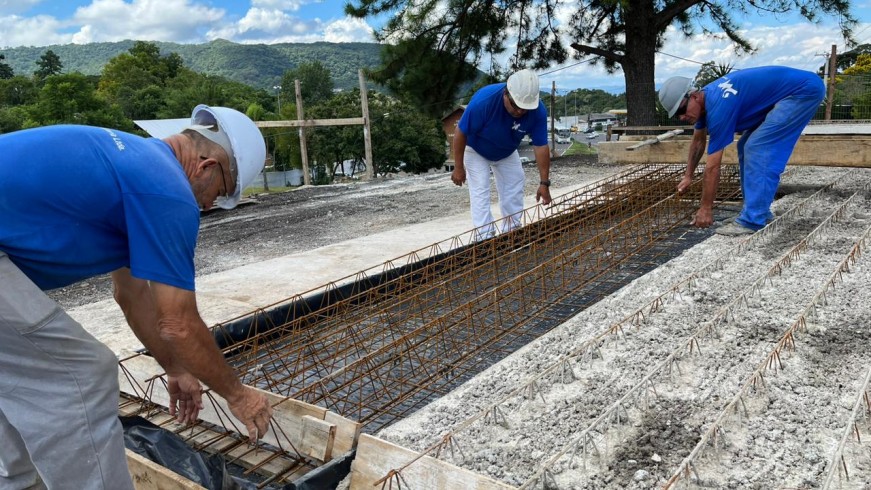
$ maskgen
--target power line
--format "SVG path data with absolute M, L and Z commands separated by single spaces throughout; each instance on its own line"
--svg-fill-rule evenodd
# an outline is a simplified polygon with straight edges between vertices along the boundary
M 656 51 L 656 53 L 682 60 L 701 65 L 703 65 L 706 63 L 682 57 L 659 51 Z

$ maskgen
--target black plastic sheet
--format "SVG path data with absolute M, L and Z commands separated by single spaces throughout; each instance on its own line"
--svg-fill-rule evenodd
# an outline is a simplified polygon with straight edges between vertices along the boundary
M 142 417 L 119 417 L 124 431 L 125 446 L 132 451 L 210 490 L 254 490 L 256 486 L 237 480 L 228 473 L 224 458 L 219 454 L 205 455 L 196 451 L 185 443 L 183 439 L 174 433 L 157 426 Z

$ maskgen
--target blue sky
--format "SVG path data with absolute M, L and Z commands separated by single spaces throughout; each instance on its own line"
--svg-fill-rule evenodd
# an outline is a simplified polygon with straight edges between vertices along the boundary
M 97 42 L 130 39 L 199 43 L 221 38 L 241 43 L 305 42 L 326 41 L 334 42 L 373 41 L 372 33 L 379 23 L 370 19 L 363 20 L 347 18 L 343 12 L 343 0 L 0 0 L 0 46 L 5 47 Z M 738 68 L 771 64 L 778 64 L 813 70 L 822 65 L 833 44 L 844 50 L 835 20 L 827 19 L 816 25 L 808 23 L 795 16 L 761 18 L 756 15 L 738 19 L 742 32 L 759 50 L 754 56 L 737 57 L 728 41 L 717 36 L 700 36 L 688 41 L 676 32 L 672 34 L 656 60 L 658 84 L 672 75 L 694 76 L 702 62 L 730 63 Z M 555 80 L 558 93 L 576 88 L 598 88 L 610 91 L 622 91 L 623 73 L 610 75 L 598 67 L 574 61 L 540 71 L 543 87 L 550 88 Z M 857 0 L 852 7 L 861 24 L 855 30 L 858 42 L 871 43 L 871 0 Z

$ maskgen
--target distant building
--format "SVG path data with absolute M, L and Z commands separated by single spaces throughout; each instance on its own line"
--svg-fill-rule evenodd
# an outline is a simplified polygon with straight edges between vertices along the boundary
M 446 148 L 447 154 L 446 171 L 449 167 L 453 168 L 453 139 L 459 121 L 465 111 L 466 105 L 459 105 L 446 114 L 442 119 L 443 130 L 446 136 Z

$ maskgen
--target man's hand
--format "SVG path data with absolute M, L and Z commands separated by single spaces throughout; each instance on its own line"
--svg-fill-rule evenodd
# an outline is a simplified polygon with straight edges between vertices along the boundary
M 692 178 L 689 176 L 684 176 L 677 186 L 677 192 L 680 196 L 685 193 L 692 183 Z
M 175 416 L 178 423 L 187 424 L 192 424 L 197 421 L 199 412 L 203 407 L 202 400 L 202 391 L 200 383 L 196 378 L 189 374 L 185 373 L 177 376 L 168 375 L 169 409 L 170 416 Z
M 466 181 L 466 173 L 464 168 L 457 166 L 455 166 L 453 171 L 451 175 L 451 179 L 456 186 L 462 186 Z
M 536 193 L 536 202 L 541 201 L 543 205 L 548 205 L 551 203 L 552 199 L 549 191 L 549 187 L 544 185 L 540 185 Z
M 227 401 L 232 414 L 241 422 L 245 425 L 248 432 L 249 440 L 254 442 L 266 433 L 269 427 L 269 423 L 272 417 L 272 408 L 266 396 L 244 385 L 241 394 L 237 397 L 233 397 Z
M 712 210 L 709 208 L 701 207 L 697 212 L 691 224 L 693 226 L 700 228 L 707 228 L 712 225 L 713 221 L 712 214 Z

